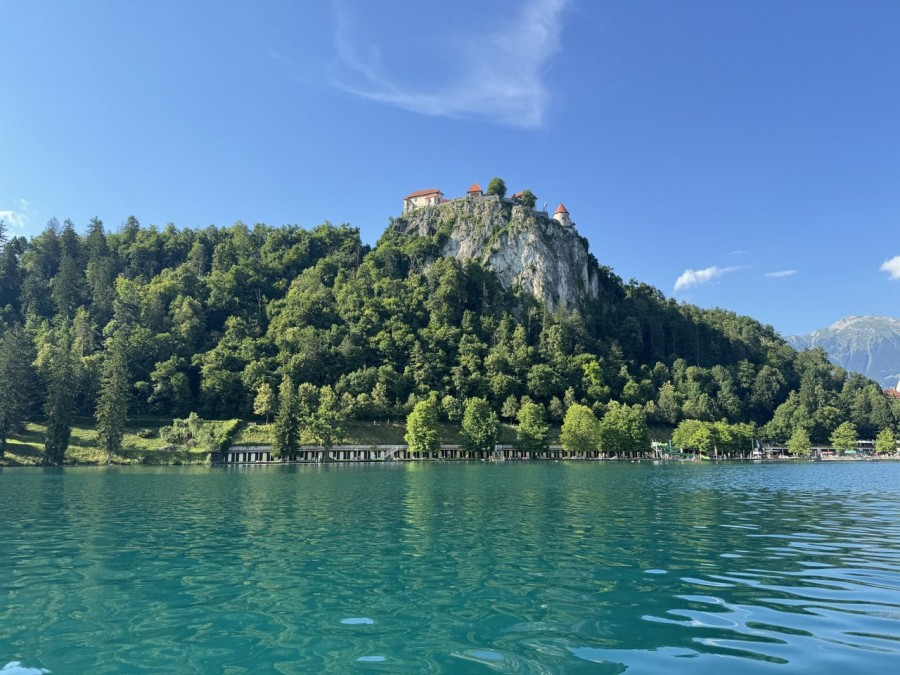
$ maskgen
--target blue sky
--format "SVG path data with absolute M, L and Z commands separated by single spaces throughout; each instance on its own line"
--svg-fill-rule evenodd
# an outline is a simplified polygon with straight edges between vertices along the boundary
M 407 192 L 437 186 L 448 196 L 462 195 L 470 184 L 501 175 L 512 190 L 530 188 L 553 208 L 562 201 L 598 259 L 624 278 L 648 282 L 676 299 L 751 315 L 787 334 L 808 332 L 851 314 L 897 315 L 900 270 L 900 3 L 895 1 L 507 0 L 441 2 L 382 0 L 215 2 L 89 0 L 0 1 L 4 54 L 0 77 L 0 215 L 14 233 L 37 234 L 51 217 L 71 219 L 81 231 L 95 215 L 114 231 L 133 213 L 145 225 L 192 227 L 259 222 L 313 226 L 326 220 L 360 227 L 364 240 L 374 244 Z

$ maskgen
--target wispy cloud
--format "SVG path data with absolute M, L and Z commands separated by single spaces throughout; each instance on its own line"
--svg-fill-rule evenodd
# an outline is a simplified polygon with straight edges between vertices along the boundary
M 361 45 L 360 31 L 353 25 L 353 16 L 345 5 L 338 5 L 338 25 L 335 36 L 339 67 L 333 84 L 360 97 L 426 115 L 481 119 L 517 127 L 534 128 L 542 126 L 550 96 L 544 77 L 550 60 L 560 51 L 563 13 L 570 0 L 526 0 L 517 14 L 503 24 L 503 28 L 491 33 L 443 36 L 434 47 L 454 54 L 454 71 L 430 88 L 400 83 L 396 74 L 387 72 L 382 68 L 379 47 Z M 408 54 L 411 61 L 420 55 Z M 470 33 L 478 28 L 470 27 Z
M 745 268 L 745 266 L 739 266 L 721 267 L 714 266 L 698 270 L 687 269 L 676 279 L 674 289 L 676 293 L 682 290 L 705 284 L 718 278 L 728 273 L 736 271 Z
M 782 278 L 791 276 L 795 275 L 799 271 L 792 269 L 788 270 L 784 270 L 772 272 L 765 273 L 763 277 L 770 278 Z
M 30 215 L 32 211 L 30 202 L 22 197 L 16 200 L 16 208 L 10 209 L 0 209 L 0 220 L 4 221 L 10 228 L 17 229 L 24 229 L 28 224 Z
M 883 262 L 879 269 L 888 273 L 891 280 L 900 279 L 900 254 Z

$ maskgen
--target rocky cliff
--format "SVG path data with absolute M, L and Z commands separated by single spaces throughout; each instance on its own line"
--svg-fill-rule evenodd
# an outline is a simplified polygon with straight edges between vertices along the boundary
M 885 388 L 894 388 L 900 379 L 900 320 L 887 317 L 867 316 L 862 317 L 852 316 L 840 320 L 828 327 L 803 336 L 788 336 L 787 341 L 796 349 L 823 347 L 832 362 L 848 370 L 860 373 L 877 381 Z
M 434 206 L 417 209 L 392 222 L 391 230 L 396 234 L 425 238 L 433 244 L 433 254 L 478 262 L 494 271 L 506 288 L 517 288 L 536 297 L 552 309 L 574 309 L 584 301 L 597 299 L 599 283 L 597 262 L 588 251 L 587 241 L 578 234 L 574 226 L 561 224 L 544 213 L 491 196 L 470 196 Z

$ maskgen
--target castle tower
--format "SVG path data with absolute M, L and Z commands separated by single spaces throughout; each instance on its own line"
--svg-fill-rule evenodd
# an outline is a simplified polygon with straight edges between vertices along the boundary
M 572 224 L 569 213 L 565 207 L 561 202 L 555 212 L 553 218 L 562 225 L 567 226 L 571 226 Z

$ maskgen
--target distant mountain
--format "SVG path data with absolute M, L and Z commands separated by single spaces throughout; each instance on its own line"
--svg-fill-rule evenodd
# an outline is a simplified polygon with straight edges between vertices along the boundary
M 827 328 L 817 330 L 806 336 L 789 336 L 785 339 L 796 349 L 801 350 L 821 346 L 828 354 L 831 361 L 847 370 L 860 373 L 880 383 L 883 388 L 895 388 L 900 380 L 900 320 L 888 317 L 870 316 L 852 316 L 841 319 Z

